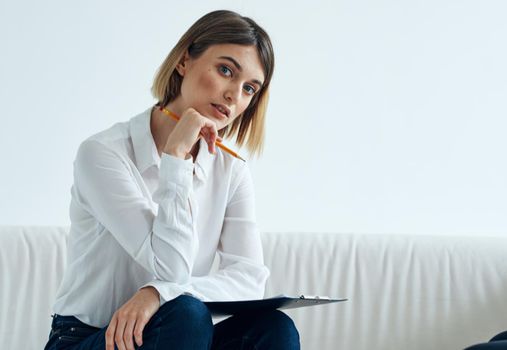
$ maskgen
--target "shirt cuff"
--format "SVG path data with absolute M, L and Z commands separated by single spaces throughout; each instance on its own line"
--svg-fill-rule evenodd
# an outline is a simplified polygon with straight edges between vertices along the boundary
M 154 288 L 158 291 L 160 305 L 161 307 L 164 303 L 173 299 L 184 293 L 180 286 L 174 283 L 159 281 L 161 280 L 154 280 L 148 283 L 147 283 L 139 288 L 139 290 L 146 287 L 150 286 Z
M 150 286 L 154 288 L 158 291 L 160 297 L 159 300 L 161 306 L 165 303 L 174 299 L 182 294 L 191 296 L 200 300 L 204 302 L 205 297 L 199 293 L 193 290 L 190 285 L 180 285 L 175 283 L 158 280 L 152 280 L 139 288 L 139 290 L 146 287 Z

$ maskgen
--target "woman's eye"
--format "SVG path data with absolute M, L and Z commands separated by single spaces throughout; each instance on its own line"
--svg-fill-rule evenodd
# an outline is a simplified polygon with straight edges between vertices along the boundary
M 246 85 L 245 87 L 245 91 L 246 90 L 248 94 L 252 95 L 255 94 L 256 90 L 251 86 L 250 85 Z
M 224 65 L 220 65 L 218 69 L 220 73 L 224 75 L 224 76 L 231 77 L 233 76 L 233 72 L 228 66 Z M 256 93 L 256 89 L 253 86 L 249 85 L 245 85 L 244 89 L 249 95 L 253 95 Z
M 232 75 L 232 71 L 226 66 L 222 65 L 219 67 L 219 71 L 223 74 L 227 76 L 231 76 Z

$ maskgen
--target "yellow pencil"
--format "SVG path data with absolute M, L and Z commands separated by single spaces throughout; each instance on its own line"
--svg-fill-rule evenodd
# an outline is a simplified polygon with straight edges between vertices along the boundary
M 246 161 L 235 152 L 228 148 L 220 142 L 216 140 L 215 145 L 233 156 L 243 161 Z M 179 121 L 180 117 L 174 113 L 162 107 L 158 107 L 163 113 L 177 121 Z

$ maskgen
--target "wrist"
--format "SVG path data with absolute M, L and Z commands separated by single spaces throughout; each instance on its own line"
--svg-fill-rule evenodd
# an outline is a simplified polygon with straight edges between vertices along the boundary
M 142 291 L 144 291 L 151 294 L 157 298 L 158 300 L 160 297 L 160 295 L 157 289 L 152 286 L 147 286 L 140 289 Z
M 186 159 L 187 153 L 187 152 L 182 151 L 177 147 L 165 147 L 163 151 L 165 153 L 180 159 Z

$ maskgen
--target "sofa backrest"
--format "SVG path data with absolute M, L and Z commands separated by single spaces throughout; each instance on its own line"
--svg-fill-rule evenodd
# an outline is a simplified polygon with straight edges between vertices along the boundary
M 303 349 L 346 349 L 351 350 L 374 349 L 461 349 L 468 345 L 486 340 L 496 332 L 507 329 L 507 237 L 491 237 L 382 235 L 315 233 L 262 233 L 265 261 L 272 272 L 266 290 L 266 296 L 281 294 L 297 295 L 302 294 L 349 298 L 349 302 L 286 311 L 293 317 L 300 332 Z M 0 227 L 0 340 L 5 349 L 42 349 L 48 337 L 54 298 L 65 268 L 67 227 L 5 227 Z

